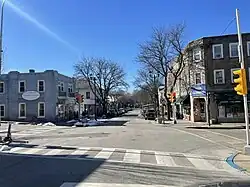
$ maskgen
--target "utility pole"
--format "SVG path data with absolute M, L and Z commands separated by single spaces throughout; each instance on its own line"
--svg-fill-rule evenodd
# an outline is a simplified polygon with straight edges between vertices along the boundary
M 0 32 L 0 74 L 2 74 L 2 61 L 3 47 L 3 25 L 4 7 L 6 0 L 3 0 L 1 6 L 1 20 L 0 27 L 1 25 Z
M 242 36 L 240 30 L 239 11 L 240 10 L 236 9 L 236 19 L 237 25 L 238 41 L 239 41 L 238 48 L 239 58 L 239 62 L 241 65 L 241 69 L 244 70 L 245 70 L 244 57 L 242 41 Z M 248 112 L 247 97 L 247 93 L 245 93 L 243 94 L 244 108 L 245 116 L 246 134 L 246 143 L 247 143 L 245 147 L 244 146 L 245 153 L 246 153 L 250 154 L 249 137 L 249 121 Z
M 94 78 L 94 104 L 95 116 L 95 120 L 97 120 L 97 116 L 96 103 L 96 78 Z
M 1 26 L 0 31 L 0 76 L 2 73 L 2 63 L 3 65 L 2 61 L 3 47 L 3 21 L 4 11 L 4 7 L 6 0 L 3 0 L 1 6 L 1 19 L 0 28 Z M 0 127 L 1 125 L 1 120 L 2 116 L 0 116 Z

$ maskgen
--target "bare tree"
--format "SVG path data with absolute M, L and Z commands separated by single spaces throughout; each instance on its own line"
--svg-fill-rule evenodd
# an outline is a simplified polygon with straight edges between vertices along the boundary
M 128 86 L 128 85 L 125 81 L 125 73 L 123 69 L 115 62 L 108 60 L 104 58 L 84 58 L 74 66 L 76 76 L 79 78 L 83 78 L 88 81 L 88 83 L 92 91 L 102 106 L 103 110 L 103 113 L 106 114 L 107 113 L 108 97 L 110 93 L 116 90 L 129 87 Z
M 135 103 L 139 103 L 141 105 L 148 104 L 148 103 L 151 98 L 151 97 L 147 91 L 140 89 L 136 89 L 138 90 L 134 90 L 133 94 L 132 92 L 132 97 L 135 102 Z
M 136 88 L 138 88 L 142 90 L 147 91 L 151 99 L 155 105 L 155 107 L 158 107 L 159 102 L 158 101 L 158 88 L 160 85 L 160 78 L 161 78 L 158 72 L 155 72 L 154 70 L 147 68 L 143 68 L 145 69 L 139 69 L 135 78 L 134 84 Z
M 184 24 L 178 24 L 168 29 L 160 28 L 153 29 L 153 33 L 149 41 L 139 45 L 140 49 L 137 59 L 140 63 L 142 63 L 145 67 L 150 68 L 154 70 L 164 77 L 164 84 L 165 86 L 164 91 L 164 95 L 167 101 L 167 93 L 169 86 L 171 93 L 174 89 L 175 85 L 185 66 L 184 43 L 183 39 L 185 26 Z M 168 119 L 170 119 L 170 102 L 168 102 Z M 171 84 L 168 83 L 168 74 L 172 74 Z

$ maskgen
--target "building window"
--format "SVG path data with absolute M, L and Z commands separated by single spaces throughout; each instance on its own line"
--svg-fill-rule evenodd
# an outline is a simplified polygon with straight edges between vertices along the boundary
M 44 92 L 45 90 L 45 81 L 43 80 L 38 80 L 38 82 L 37 87 L 39 88 L 37 88 L 39 92 Z
M 38 105 L 38 117 L 41 117 L 39 118 L 44 117 L 45 117 L 45 103 L 43 102 L 39 102 Z
M 5 116 L 5 106 L 6 105 L 2 104 L 0 106 L 0 118 L 4 118 Z
M 223 58 L 223 44 L 216 44 L 212 46 L 213 52 L 213 59 L 219 59 Z
M 68 88 L 68 92 L 71 93 L 73 92 L 73 85 L 71 84 L 69 84 Z
M 25 92 L 25 81 L 19 81 L 19 91 L 20 93 Z
M 216 69 L 218 70 L 214 70 L 214 84 L 224 84 L 225 83 L 224 74 L 224 69 Z
M 200 61 L 201 59 L 201 49 L 199 48 L 195 48 L 193 51 L 193 60 L 196 61 Z
M 229 46 L 230 53 L 230 57 L 234 58 L 232 57 L 238 57 L 238 43 L 230 43 Z
M 0 82 L 0 93 L 4 93 L 4 82 Z
M 26 104 L 24 103 L 19 103 L 19 118 L 26 118 Z
M 248 41 L 247 44 L 247 55 L 250 56 L 250 41 Z
M 200 84 L 201 82 L 201 73 L 196 73 L 195 76 L 195 84 Z
M 59 82 L 58 89 L 60 92 L 64 92 L 64 83 L 63 82 Z
M 232 69 L 231 70 L 231 82 L 234 83 L 234 82 L 235 74 L 234 76 L 233 71 L 241 69 L 239 68 L 234 68 Z
M 86 92 L 86 99 L 90 99 L 90 92 Z

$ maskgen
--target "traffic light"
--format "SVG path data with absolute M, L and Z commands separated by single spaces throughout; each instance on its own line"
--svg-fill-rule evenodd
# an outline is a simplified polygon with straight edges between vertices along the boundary
M 172 103 L 174 103 L 176 100 L 176 92 L 171 92 L 173 93 L 168 93 L 168 100 Z
M 81 95 L 81 103 L 85 102 L 84 101 L 84 95 Z
M 176 100 L 176 92 L 172 92 L 172 102 L 173 104 Z
M 239 95 L 243 95 L 247 94 L 247 88 L 246 77 L 246 73 L 245 69 L 238 69 L 240 70 L 235 70 L 234 69 L 233 74 L 238 76 L 239 77 L 234 79 L 234 83 L 238 84 L 234 87 L 234 89 L 237 93 Z
M 167 98 L 171 103 L 171 93 L 168 93 Z
M 77 103 L 81 103 L 82 97 L 80 94 L 76 94 L 75 97 Z

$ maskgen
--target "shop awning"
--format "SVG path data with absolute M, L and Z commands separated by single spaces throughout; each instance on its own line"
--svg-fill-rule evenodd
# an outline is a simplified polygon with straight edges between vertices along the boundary
M 185 105 L 189 105 L 190 103 L 190 95 L 186 95 L 185 96 L 181 96 L 176 100 L 176 104 L 177 103 Z

